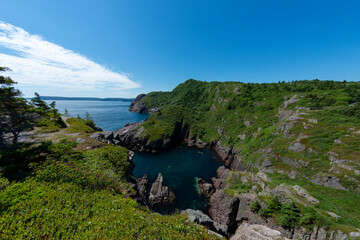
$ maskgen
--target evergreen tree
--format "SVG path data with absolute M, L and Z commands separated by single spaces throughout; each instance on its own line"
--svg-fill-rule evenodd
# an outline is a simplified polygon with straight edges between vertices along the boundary
M 26 100 L 21 97 L 21 92 L 12 86 L 17 83 L 9 77 L 0 76 L 0 140 L 3 144 L 4 133 L 12 133 L 13 137 L 13 143 L 17 143 L 20 132 L 30 127 L 29 114 L 26 113 L 29 108 Z M 0 71 L 4 72 L 11 69 L 0 67 Z

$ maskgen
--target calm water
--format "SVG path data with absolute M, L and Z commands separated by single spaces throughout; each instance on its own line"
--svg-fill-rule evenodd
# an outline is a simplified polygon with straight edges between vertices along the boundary
M 134 177 L 140 177 L 147 173 L 152 183 L 160 172 L 163 174 L 165 183 L 176 193 L 176 197 L 175 207 L 179 209 L 185 209 L 190 208 L 195 209 L 206 210 L 207 206 L 207 201 L 199 196 L 197 185 L 197 176 L 211 183 L 211 177 L 216 176 L 216 169 L 223 164 L 221 160 L 213 150 L 207 149 L 200 149 L 193 147 L 180 146 L 170 150 L 155 154 L 136 152 L 133 160 L 135 164 L 135 168 L 133 173 Z M 70 115 L 75 117 L 79 114 L 83 118 L 87 110 L 97 125 L 107 131 L 113 131 L 118 129 L 129 123 L 142 121 L 148 117 L 148 114 L 133 113 L 128 111 L 129 102 L 111 101 L 95 101 L 57 100 L 56 106 L 62 114 L 67 109 Z M 45 101 L 50 104 L 53 101 Z
M 179 209 L 185 209 L 190 208 L 195 209 L 206 210 L 207 206 L 205 199 L 201 198 L 197 186 L 197 177 L 200 177 L 209 182 L 211 182 L 212 177 L 216 176 L 216 171 L 219 166 L 223 165 L 223 163 L 215 152 L 210 149 L 200 149 L 193 147 L 180 146 L 170 150 L 156 154 L 144 153 L 136 153 L 133 160 L 135 163 L 135 168 L 133 174 L 135 178 L 140 177 L 147 173 L 152 183 L 155 180 L 159 172 L 163 174 L 165 184 L 175 191 L 176 197 L 175 207 Z
M 101 128 L 105 131 L 114 131 L 121 128 L 128 123 L 139 122 L 147 118 L 149 114 L 142 114 L 130 112 L 129 113 L 128 108 L 131 102 L 111 101 L 87 101 L 65 100 L 56 100 L 56 108 L 59 109 L 60 113 L 64 113 L 66 108 L 68 111 L 70 116 L 76 117 L 78 114 L 84 118 L 87 111 L 93 119 L 97 126 Z M 44 101 L 50 104 L 52 101 L 48 100 Z

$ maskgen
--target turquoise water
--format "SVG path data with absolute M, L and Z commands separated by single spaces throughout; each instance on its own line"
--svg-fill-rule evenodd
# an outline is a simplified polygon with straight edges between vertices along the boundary
M 134 158 L 135 168 L 133 172 L 134 177 L 142 177 L 145 173 L 149 174 L 151 182 L 155 180 L 159 172 L 163 173 L 165 183 L 174 191 L 177 197 L 175 203 L 175 207 L 179 209 L 185 209 L 190 208 L 195 209 L 206 210 L 207 206 L 207 201 L 198 194 L 197 187 L 196 177 L 200 177 L 211 183 L 211 177 L 216 176 L 216 169 L 223 164 L 219 157 L 213 150 L 207 149 L 200 149 L 193 147 L 180 146 L 170 150 L 156 154 L 136 152 Z M 57 100 L 56 106 L 62 114 L 67 109 L 70 115 L 75 117 L 79 114 L 83 118 L 87 110 L 97 125 L 107 131 L 113 131 L 123 127 L 127 123 L 139 122 L 147 118 L 148 114 L 133 113 L 128 111 L 129 102 L 111 101 L 95 101 Z M 53 101 L 45 101 L 49 103 Z
M 136 178 L 143 176 L 145 173 L 149 174 L 150 181 L 154 182 L 159 172 L 164 176 L 164 181 L 176 194 L 175 208 L 182 209 L 192 208 L 206 211 L 207 207 L 207 201 L 199 195 L 197 184 L 197 177 L 200 177 L 209 182 L 211 182 L 212 177 L 216 176 L 216 171 L 219 166 L 223 165 L 223 163 L 216 153 L 210 149 L 200 149 L 193 147 L 179 146 L 175 148 L 164 152 L 155 154 L 147 153 L 135 153 L 134 159 L 135 167 L 133 174 Z

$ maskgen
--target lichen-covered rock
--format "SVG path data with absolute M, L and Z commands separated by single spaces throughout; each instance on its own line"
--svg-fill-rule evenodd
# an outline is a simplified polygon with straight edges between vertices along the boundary
M 231 240 L 287 240 L 288 238 L 283 237 L 280 231 L 275 230 L 270 228 L 266 226 L 257 224 L 251 225 L 247 223 L 242 223 L 238 228 L 235 233 L 230 239 Z
M 346 190 L 340 183 L 340 180 L 337 178 L 333 176 L 327 175 L 329 176 L 321 176 L 316 178 L 310 181 L 317 185 L 322 185 L 326 187 L 330 187 L 330 188 Z
M 181 214 L 186 214 L 188 217 L 189 221 L 205 226 L 210 229 L 214 229 L 213 222 L 209 216 L 205 214 L 201 211 L 199 210 L 187 209 L 183 211 L 182 210 Z
M 210 201 L 210 208 L 209 212 L 211 217 L 213 221 L 223 226 L 227 226 L 228 228 L 232 228 L 236 226 L 236 216 L 238 209 L 239 203 L 239 199 L 235 197 L 231 197 L 226 194 L 223 190 L 218 190 L 211 196 Z
M 297 192 L 297 194 L 303 197 L 308 201 L 314 204 L 318 204 L 319 202 L 319 200 L 309 194 L 306 190 L 306 189 L 303 188 L 297 185 L 296 185 L 292 187 L 294 188 L 293 189 Z
M 306 149 L 305 145 L 302 144 L 298 142 L 291 144 L 288 148 L 289 151 L 297 152 L 301 152 L 305 150 Z
M 169 210 L 171 206 L 174 202 L 176 197 L 174 193 L 168 186 L 164 185 L 162 173 L 159 173 L 158 177 L 152 185 L 150 190 L 149 197 L 148 202 L 149 200 L 150 207 L 157 211 L 165 211 Z

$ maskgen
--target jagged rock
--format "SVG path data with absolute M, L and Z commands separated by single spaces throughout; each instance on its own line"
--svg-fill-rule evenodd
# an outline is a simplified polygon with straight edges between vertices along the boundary
M 118 145 L 123 146 L 131 150 L 142 151 L 154 152 L 167 149 L 177 144 L 181 143 L 184 139 L 188 131 L 188 127 L 184 125 L 180 122 L 175 124 L 173 133 L 171 136 L 150 141 L 149 142 L 146 136 L 144 127 L 139 123 L 126 124 L 123 128 L 113 132 L 113 139 L 108 138 L 106 141 L 109 141 L 114 144 Z
M 271 167 L 273 166 L 270 160 L 269 159 L 265 159 L 262 163 L 260 167 L 261 170 L 266 168 Z
M 280 231 L 275 230 L 270 228 L 266 226 L 257 224 L 251 225 L 247 223 L 244 223 L 240 225 L 236 231 L 235 235 L 234 235 L 229 239 L 232 240 L 287 240 L 288 238 L 283 237 Z
M 292 187 L 294 188 L 293 189 L 297 192 L 297 194 L 303 197 L 308 201 L 314 204 L 318 204 L 319 202 L 316 198 L 310 195 L 306 190 L 306 189 L 303 188 L 297 185 L 296 185 Z
M 320 228 L 317 234 L 317 240 L 327 240 L 327 236 L 328 236 L 327 232 L 324 228 Z
M 301 240 L 309 240 L 310 238 L 310 233 L 303 227 L 298 228 L 294 229 L 294 233 L 292 239 Z
M 158 177 L 152 185 L 150 190 L 149 197 L 148 201 L 149 199 L 150 206 L 156 210 L 162 211 L 167 210 L 168 210 L 170 206 L 174 203 L 176 197 L 173 191 L 169 189 L 169 187 L 163 184 L 163 177 L 161 173 L 159 173 Z
M 215 189 L 213 185 L 209 183 L 208 183 L 204 180 L 202 178 L 198 178 L 197 183 L 201 194 L 206 196 L 209 197 L 215 192 Z
M 224 166 L 220 166 L 217 170 L 216 172 L 218 177 L 218 178 L 223 179 L 227 179 L 229 174 L 229 169 L 225 168 Z
M 263 224 L 266 222 L 263 218 L 256 214 L 251 211 L 250 206 L 251 203 L 256 200 L 257 195 L 253 193 L 242 193 L 241 195 L 240 193 L 240 198 L 238 210 L 236 218 L 236 221 L 241 224 L 245 221 L 252 224 Z
M 342 232 L 343 231 L 338 230 L 335 235 L 335 238 L 333 239 L 338 240 L 348 240 L 348 239 L 347 235 Z
M 218 179 L 214 177 L 211 179 L 216 190 L 217 189 L 225 189 L 226 185 L 225 180 L 221 179 Z
M 315 226 L 311 234 L 310 239 L 311 240 L 317 240 L 318 232 L 318 228 L 319 227 Z
M 109 131 L 106 131 L 102 132 L 96 132 L 90 135 L 90 137 L 95 139 L 101 142 L 103 142 L 107 143 L 112 141 L 113 139 L 113 133 Z
M 227 226 L 230 230 L 231 229 L 236 226 L 236 216 L 238 209 L 239 203 L 239 199 L 235 197 L 231 197 L 226 194 L 223 190 L 216 190 L 216 192 L 211 196 L 210 201 L 210 208 L 209 212 L 211 217 L 214 222 L 223 226 Z
M 287 98 L 289 97 L 284 97 L 285 100 L 283 104 L 282 108 L 287 108 L 288 106 L 293 104 L 299 101 L 300 99 L 299 100 L 298 95 L 293 95 L 293 96 L 288 99 Z
M 233 171 L 245 171 L 246 169 L 243 165 L 241 159 L 236 155 L 234 155 L 233 160 L 230 166 L 230 169 Z
M 329 176 L 324 176 L 316 178 L 310 181 L 317 185 L 321 185 L 332 188 L 337 189 L 347 190 L 340 184 L 340 180 L 337 178 L 333 176 L 327 175 Z
M 77 138 L 76 141 L 77 143 L 81 143 L 87 140 L 84 139 L 82 138 Z
M 289 151 L 300 152 L 304 151 L 306 149 L 305 145 L 302 144 L 298 142 L 294 143 L 292 143 L 288 148 Z
M 143 174 L 145 175 L 139 178 L 138 177 L 136 184 L 138 192 L 138 196 L 137 200 L 140 202 L 144 203 L 148 203 L 147 202 L 149 195 L 149 179 L 148 174 Z
M 205 214 L 201 211 L 199 210 L 187 209 L 183 211 L 182 210 L 181 214 L 186 214 L 188 217 L 189 221 L 205 226 L 210 229 L 214 229 L 213 222 L 209 216 Z
M 350 232 L 349 236 L 352 238 L 360 238 L 360 232 Z
M 148 111 L 148 110 L 145 105 L 141 100 L 145 95 L 146 94 L 139 94 L 131 103 L 129 107 L 129 111 L 133 112 L 142 113 L 147 113 Z
M 282 184 L 271 190 L 271 195 L 275 197 L 278 197 L 279 201 L 285 203 L 292 203 L 292 200 L 287 196 L 290 195 L 289 189 L 284 185 L 286 184 Z

